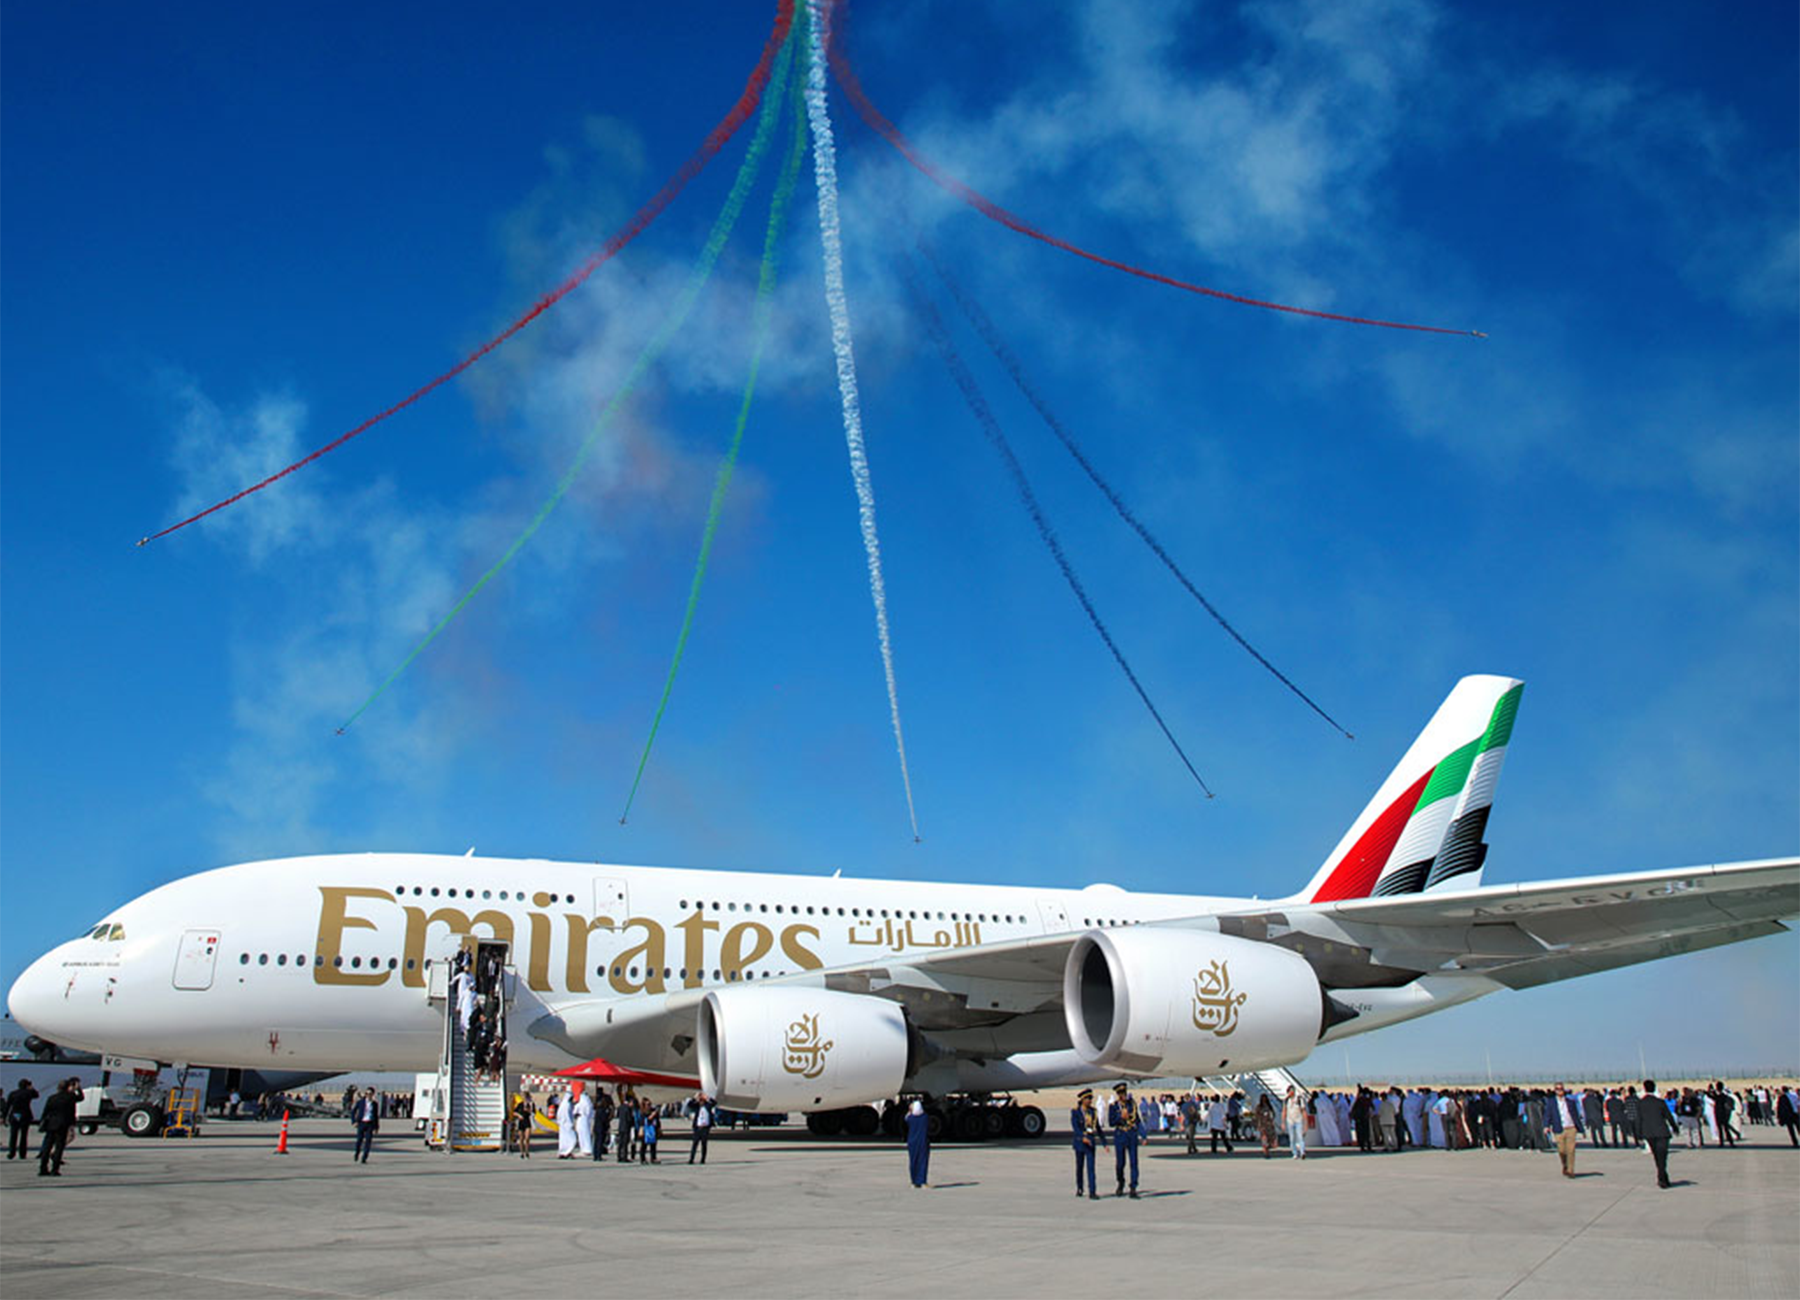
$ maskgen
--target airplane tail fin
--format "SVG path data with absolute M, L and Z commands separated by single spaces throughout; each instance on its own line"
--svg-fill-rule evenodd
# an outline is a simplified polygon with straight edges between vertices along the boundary
M 1478 674 L 1461 679 L 1296 901 L 1325 902 L 1366 897 L 1412 894 L 1446 888 L 1467 888 L 1478 884 L 1487 849 L 1483 838 L 1495 789 L 1523 687 L 1518 679 Z

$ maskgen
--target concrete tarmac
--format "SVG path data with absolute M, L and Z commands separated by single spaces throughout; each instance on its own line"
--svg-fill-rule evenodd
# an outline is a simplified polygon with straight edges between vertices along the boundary
M 1562 1179 L 1554 1156 L 1505 1150 L 1364 1155 L 1339 1149 L 1267 1160 L 1241 1144 L 1235 1156 L 1185 1156 L 1183 1144 L 1158 1138 L 1143 1150 L 1142 1200 L 1114 1199 L 1109 1156 L 1101 1165 L 1102 1200 L 1076 1201 L 1067 1138 L 935 1149 L 929 1190 L 911 1188 L 900 1144 L 815 1140 L 792 1128 L 719 1135 L 706 1167 L 688 1167 L 686 1125 L 673 1125 L 658 1167 L 559 1160 L 541 1144 L 531 1156 L 428 1153 L 405 1121 L 390 1121 L 369 1165 L 352 1165 L 349 1126 L 338 1120 L 297 1121 L 289 1155 L 274 1156 L 274 1124 L 211 1122 L 197 1141 L 132 1140 L 108 1131 L 73 1144 L 62 1178 L 38 1178 L 34 1161 L 0 1163 L 0 1295 L 42 1297 L 666 1296 L 1078 1296 L 1103 1298 L 1206 1294 L 1240 1296 L 1800 1296 L 1800 1154 L 1779 1130 L 1748 1128 L 1745 1148 L 1672 1153 L 1675 1190 L 1658 1191 L 1646 1153 L 1581 1148 L 1576 1180 Z

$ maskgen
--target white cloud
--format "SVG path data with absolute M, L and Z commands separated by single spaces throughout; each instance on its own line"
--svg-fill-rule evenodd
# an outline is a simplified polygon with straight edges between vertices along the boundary
M 231 737 L 215 770 L 201 777 L 203 792 L 223 813 L 215 838 L 237 857 L 328 842 L 316 819 L 325 801 L 341 791 L 346 769 L 333 745 L 353 746 L 379 779 L 403 788 L 431 784 L 450 755 L 450 735 L 427 709 L 390 699 L 381 725 L 351 740 L 335 740 L 333 732 L 455 600 L 464 533 L 426 509 L 404 506 L 385 483 L 334 491 L 311 466 L 197 526 L 214 542 L 258 573 L 256 586 L 239 600 L 229 653 Z M 178 499 L 192 510 L 293 461 L 306 448 L 306 406 L 290 394 L 259 395 L 239 410 L 221 406 L 189 379 L 174 376 L 165 382 L 177 408 L 172 458 L 181 482 Z

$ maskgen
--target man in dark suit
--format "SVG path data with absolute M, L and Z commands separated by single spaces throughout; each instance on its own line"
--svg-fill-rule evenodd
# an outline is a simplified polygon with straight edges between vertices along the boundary
M 1350 1111 L 1355 1138 L 1360 1151 L 1367 1152 L 1373 1149 L 1371 1130 L 1371 1112 L 1373 1101 L 1370 1091 L 1364 1086 L 1359 1086 Z
M 351 1115 L 356 1127 L 355 1145 L 353 1149 L 353 1161 L 367 1162 L 372 1149 L 373 1140 L 379 1126 L 380 1113 L 374 1090 L 366 1088 L 363 1094 L 352 1106 Z
M 1637 1107 L 1636 1126 L 1638 1136 L 1649 1146 L 1656 1169 L 1658 1188 L 1668 1189 L 1671 1185 L 1667 1171 L 1667 1158 L 1670 1140 L 1674 1134 L 1674 1121 L 1668 1108 L 1657 1095 L 1655 1081 L 1646 1079 L 1643 1085 L 1643 1094 Z
M 21 1079 L 17 1087 L 5 1098 L 5 1109 L 9 1132 L 8 1160 L 28 1158 L 29 1131 L 34 1121 L 32 1104 L 40 1095 L 28 1079 Z
M 1606 1147 L 1604 1105 L 1600 1094 L 1597 1090 L 1589 1088 L 1582 1096 L 1583 1115 L 1586 1129 L 1595 1147 Z
M 1562 1166 L 1562 1173 L 1565 1178 L 1574 1178 L 1575 1153 L 1579 1134 L 1585 1132 L 1581 1098 L 1568 1094 L 1565 1084 L 1558 1083 L 1543 1109 L 1545 1127 L 1552 1134 Z
M 1626 1119 L 1624 1098 L 1618 1089 L 1609 1089 L 1604 1104 L 1605 1114 L 1611 1129 L 1612 1146 L 1623 1146 L 1626 1142 Z
M 76 1106 L 84 1095 L 77 1079 L 71 1078 L 60 1082 L 56 1092 L 44 1102 L 39 1124 L 43 1136 L 39 1155 L 39 1176 L 59 1176 L 69 1134 L 74 1125 Z

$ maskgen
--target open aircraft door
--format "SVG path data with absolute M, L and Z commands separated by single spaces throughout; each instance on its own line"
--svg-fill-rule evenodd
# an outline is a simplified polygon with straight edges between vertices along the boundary
M 210 988 L 221 940 L 220 932 L 215 929 L 196 929 L 187 931 L 182 935 L 173 974 L 173 987 L 182 990 L 205 990 Z

